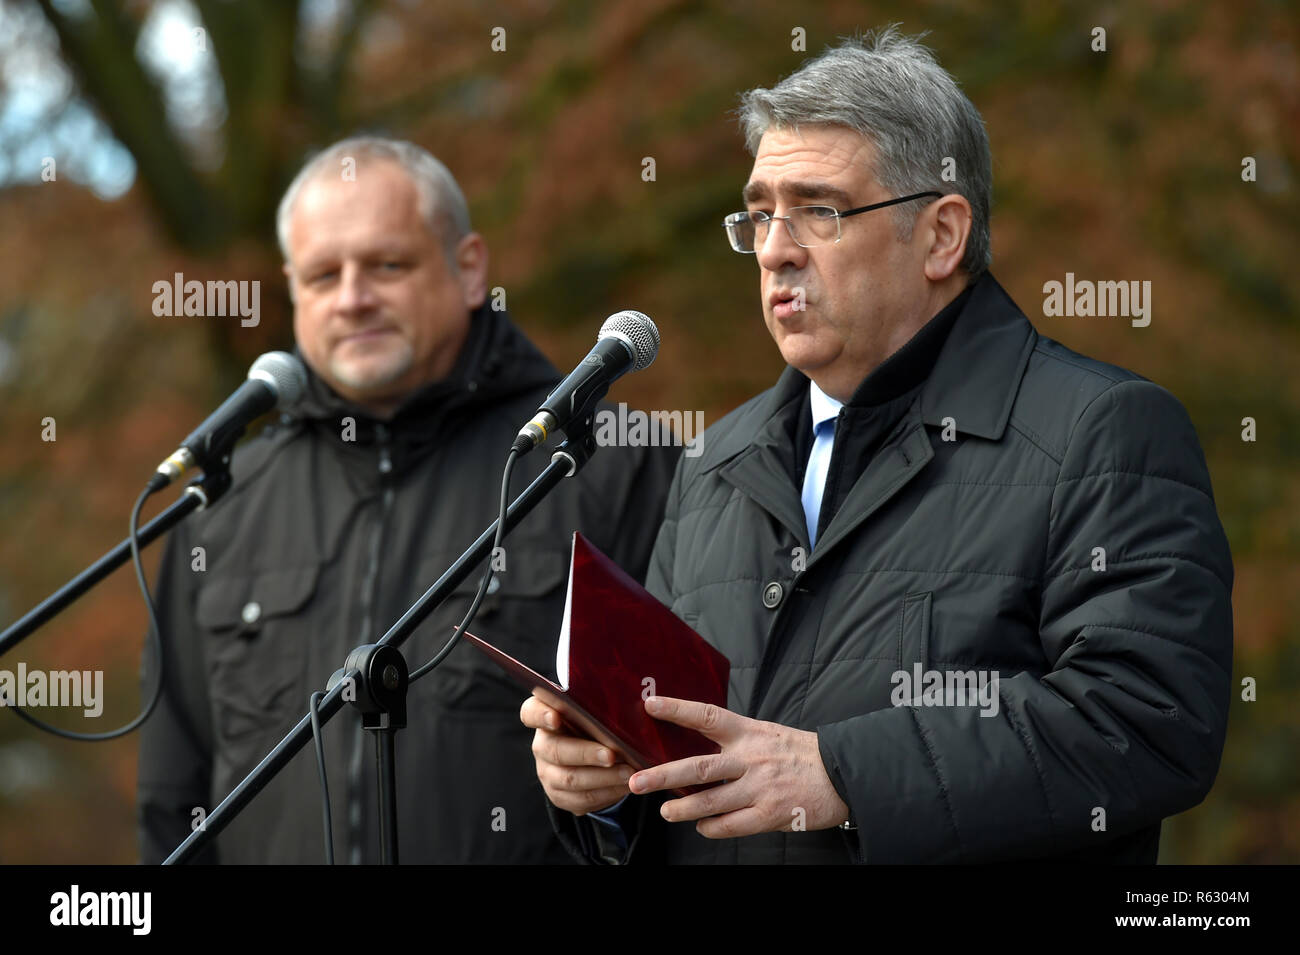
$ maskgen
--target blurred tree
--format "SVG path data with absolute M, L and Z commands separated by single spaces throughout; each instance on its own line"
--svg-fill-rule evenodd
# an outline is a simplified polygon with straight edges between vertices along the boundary
M 270 243 L 267 227 L 282 189 L 310 144 L 329 141 L 348 125 L 342 105 L 343 81 L 363 21 L 373 9 L 371 0 L 333 5 L 334 14 L 326 25 L 300 17 L 307 4 L 253 0 L 193 0 L 201 24 L 184 37 L 197 53 L 212 52 L 226 113 L 217 142 L 208 148 L 219 154 L 219 162 L 184 141 L 168 115 L 163 78 L 150 72 L 142 61 L 142 27 L 157 5 L 98 0 L 75 4 L 36 0 L 57 35 L 62 58 L 78 79 L 79 94 L 91 103 L 134 158 L 140 183 L 175 246 L 200 258 L 220 252 L 238 240 Z M 229 323 L 207 323 L 215 359 L 229 371 L 246 365 L 249 335 L 236 343 L 237 327 Z M 330 47 L 309 58 L 295 54 L 304 45 L 304 29 L 327 30 L 334 37 Z

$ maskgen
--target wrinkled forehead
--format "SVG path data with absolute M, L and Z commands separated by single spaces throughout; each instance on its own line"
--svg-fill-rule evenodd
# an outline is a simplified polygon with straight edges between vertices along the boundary
M 760 141 L 751 173 L 742 195 L 746 203 L 781 200 L 824 200 L 835 203 L 865 201 L 862 196 L 877 186 L 874 173 L 875 148 L 867 137 L 847 127 L 826 125 L 806 125 L 796 128 L 773 127 L 767 130 Z
M 395 163 L 382 160 L 357 163 L 354 177 L 345 177 L 338 171 L 325 172 L 305 182 L 293 206 L 289 221 L 288 236 L 291 255 L 318 251 L 326 247 L 381 243 L 384 239 L 408 241 L 437 240 L 422 216 L 419 191 L 404 170 Z
M 399 164 L 384 158 L 357 157 L 356 163 L 336 169 L 323 169 L 304 182 L 292 208 L 291 221 L 324 213 L 347 210 L 356 213 L 368 208 L 387 214 L 403 210 L 419 209 L 420 192 L 412 178 Z

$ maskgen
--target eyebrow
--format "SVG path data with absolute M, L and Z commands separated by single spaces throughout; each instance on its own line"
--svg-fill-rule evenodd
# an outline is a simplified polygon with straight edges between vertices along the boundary
M 805 199 L 827 199 L 845 206 L 851 205 L 849 193 L 825 181 L 819 180 L 798 180 L 782 183 L 781 191 L 794 198 Z M 768 185 L 761 181 L 751 181 L 743 188 L 742 197 L 747 204 L 771 197 Z
M 333 247 L 324 247 L 303 258 L 300 267 L 305 272 L 328 265 L 333 265 L 343 258 L 359 256 L 365 260 L 400 258 L 410 258 L 413 254 L 409 247 L 390 237 L 384 237 L 381 242 L 360 252 L 349 250 L 343 252 Z

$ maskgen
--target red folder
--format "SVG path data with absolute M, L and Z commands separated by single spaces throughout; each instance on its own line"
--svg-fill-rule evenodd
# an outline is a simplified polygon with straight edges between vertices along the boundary
M 574 730 L 621 753 L 628 764 L 639 770 L 675 760 L 719 752 L 720 746 L 697 732 L 647 715 L 643 701 L 650 695 L 668 696 L 726 706 L 730 662 L 579 533 L 574 534 L 564 617 L 557 654 L 558 683 L 553 682 L 478 637 L 466 632 L 465 639 L 485 653 L 522 687 L 559 712 Z M 675 791 L 682 796 L 708 787 L 693 786 Z

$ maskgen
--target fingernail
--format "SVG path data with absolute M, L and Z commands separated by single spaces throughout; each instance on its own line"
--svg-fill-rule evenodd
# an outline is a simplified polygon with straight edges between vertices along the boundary
M 646 785 L 644 778 L 639 777 L 635 778 L 629 777 L 629 785 L 631 790 L 635 792 L 641 792 Z
M 613 763 L 613 755 L 610 750 L 606 749 L 599 750 L 597 755 L 598 761 L 607 766 L 612 765 Z
M 633 771 L 629 768 L 625 767 L 619 771 L 621 779 L 625 782 L 627 782 L 633 774 Z
M 646 702 L 646 711 L 652 714 L 660 713 L 663 709 L 663 705 L 657 697 L 649 697 Z

